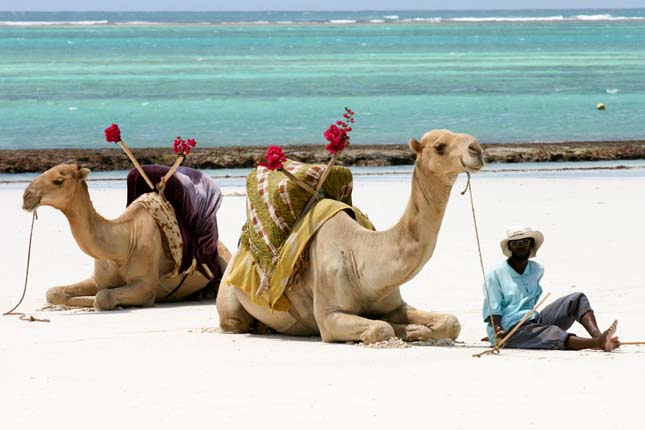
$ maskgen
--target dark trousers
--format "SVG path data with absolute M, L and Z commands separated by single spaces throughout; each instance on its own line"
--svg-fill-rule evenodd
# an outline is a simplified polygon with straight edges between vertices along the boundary
M 533 349 L 566 349 L 566 340 L 572 333 L 566 332 L 576 321 L 580 322 L 583 315 L 592 310 L 586 296 L 582 293 L 578 292 L 560 298 L 550 304 L 540 313 L 538 318 L 528 321 L 521 326 L 506 343 L 503 347 L 510 348 Z

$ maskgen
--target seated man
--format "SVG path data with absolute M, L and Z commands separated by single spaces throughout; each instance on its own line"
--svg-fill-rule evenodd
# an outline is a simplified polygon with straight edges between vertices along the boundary
M 485 294 L 483 308 L 484 321 L 488 323 L 487 330 L 490 342 L 494 345 L 494 336 L 500 341 L 537 303 L 542 292 L 540 283 L 544 270 L 540 264 L 528 259 L 535 257 L 544 239 L 542 233 L 527 227 L 512 227 L 507 230 L 507 238 L 500 243 L 503 254 L 509 258 L 494 267 L 488 273 L 486 284 L 490 301 L 490 307 Z M 503 347 L 530 349 L 558 349 L 579 350 L 589 348 L 600 348 L 608 352 L 620 346 L 618 338 L 614 336 L 617 325 L 617 320 L 605 331 L 601 332 L 597 325 L 594 313 L 587 298 L 583 293 L 577 292 L 558 299 L 544 308 L 542 312 L 536 312 L 509 338 Z M 592 338 L 579 337 L 566 331 L 575 321 L 579 322 Z

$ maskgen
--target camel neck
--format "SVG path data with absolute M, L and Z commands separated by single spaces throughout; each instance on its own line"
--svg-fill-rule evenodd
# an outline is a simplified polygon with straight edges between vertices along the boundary
M 96 212 L 91 201 L 86 184 L 83 182 L 79 184 L 76 194 L 71 200 L 69 205 L 65 208 L 61 210 L 67 218 L 73 235 L 80 248 L 87 254 L 97 259 L 116 259 L 123 256 L 123 253 L 116 252 L 124 240 L 128 242 L 127 233 L 127 229 L 119 228 L 119 224 L 114 224 L 106 219 Z
M 396 225 L 390 229 L 383 232 L 380 238 L 383 261 L 382 267 L 391 273 L 381 273 L 389 286 L 397 286 L 413 278 L 431 257 L 435 248 L 437 238 L 450 194 L 452 185 L 434 174 L 423 172 L 416 166 L 412 175 L 411 195 L 404 213 Z

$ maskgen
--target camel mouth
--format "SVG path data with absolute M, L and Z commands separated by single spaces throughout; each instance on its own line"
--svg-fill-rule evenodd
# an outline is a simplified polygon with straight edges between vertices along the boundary
M 461 159 L 461 163 L 465 171 L 471 173 L 476 173 L 480 171 L 484 166 L 484 162 L 480 160 L 477 160 L 477 163 L 470 163 L 468 164 L 464 163 L 463 159 Z
M 482 164 L 480 164 L 476 166 L 466 166 L 466 171 L 470 172 L 471 173 L 476 173 L 482 170 L 482 169 L 484 165 Z
M 27 211 L 28 212 L 32 212 L 36 210 L 37 210 L 40 205 L 37 203 L 33 205 L 31 205 L 23 204 L 23 210 Z
M 37 209 L 40 205 L 40 198 L 34 198 L 30 199 L 24 199 L 22 209 L 28 212 L 32 212 Z

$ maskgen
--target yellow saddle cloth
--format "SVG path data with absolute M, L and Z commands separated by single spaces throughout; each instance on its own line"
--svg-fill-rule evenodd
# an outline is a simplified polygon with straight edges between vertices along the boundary
M 227 277 L 221 280 L 221 285 L 228 284 L 239 288 L 247 294 L 254 303 L 281 311 L 289 311 L 290 303 L 284 293 L 290 281 L 296 273 L 294 273 L 298 261 L 303 252 L 307 249 L 310 241 L 324 223 L 340 211 L 346 211 L 351 212 L 358 223 L 367 229 L 374 230 L 374 227 L 367 217 L 357 208 L 332 199 L 323 199 L 315 204 L 311 210 L 295 225 L 291 233 L 282 245 L 275 268 L 270 279 L 266 280 L 269 286 L 259 296 L 257 293 L 262 281 L 260 277 L 262 271 L 256 269 L 256 262 L 251 252 L 247 247 L 241 246 L 228 264 L 232 266 Z

